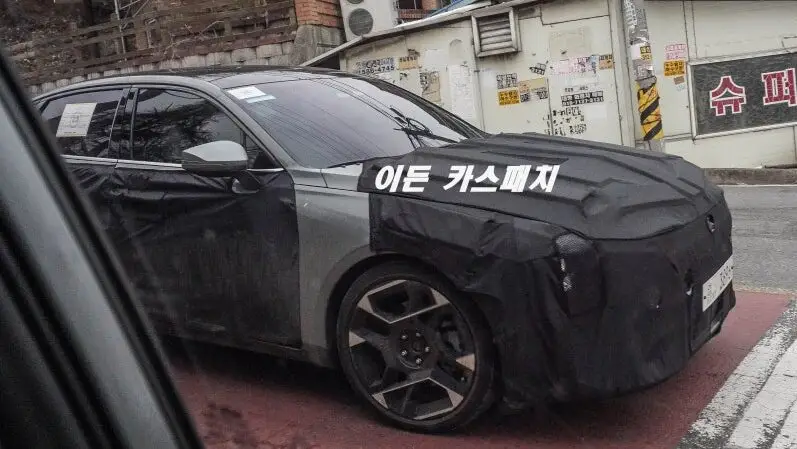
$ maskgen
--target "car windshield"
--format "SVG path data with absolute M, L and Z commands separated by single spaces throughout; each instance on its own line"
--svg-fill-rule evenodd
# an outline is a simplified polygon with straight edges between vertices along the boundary
M 348 77 L 325 78 L 273 82 L 229 90 L 228 94 L 237 99 L 247 112 L 301 165 L 312 168 L 324 168 L 352 163 L 372 158 L 404 155 L 421 146 L 436 147 L 484 135 L 481 131 L 454 115 L 403 90 L 383 81 Z

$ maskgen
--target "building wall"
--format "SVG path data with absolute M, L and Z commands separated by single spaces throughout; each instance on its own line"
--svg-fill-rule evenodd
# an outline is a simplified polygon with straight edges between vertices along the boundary
M 444 25 L 351 49 L 342 55 L 341 68 L 357 72 L 357 62 L 394 57 L 395 70 L 377 75 L 419 94 L 423 93 L 420 74 L 437 72 L 439 80 L 439 104 L 490 132 L 545 132 L 592 140 L 629 145 L 641 139 L 635 96 L 637 91 L 631 82 L 620 0 L 560 0 L 519 10 L 522 51 L 516 54 L 483 58 L 475 58 L 470 20 Z M 753 167 L 797 162 L 797 130 L 793 127 L 747 132 L 719 137 L 693 138 L 690 98 L 690 81 L 686 73 L 682 80 L 664 71 L 665 57 L 682 51 L 685 61 L 769 51 L 797 45 L 797 2 L 769 1 L 687 1 L 647 0 L 646 6 L 651 45 L 661 99 L 666 151 L 683 157 L 703 167 Z M 512 75 L 520 86 L 500 90 L 513 102 L 513 91 L 531 90 L 530 101 L 499 105 L 498 75 Z M 570 107 L 563 104 L 563 98 L 581 92 L 602 92 L 603 101 Z M 398 59 L 418 54 L 418 63 L 402 66 Z M 438 100 L 433 88 L 428 98 Z M 547 99 L 534 94 L 547 91 Z M 546 71 L 533 70 L 539 63 Z M 609 56 L 613 61 L 613 68 L 606 63 Z M 587 65 L 579 70 L 578 62 Z
M 680 155 L 702 167 L 733 167 L 748 168 L 766 165 L 797 163 L 797 128 L 788 127 L 716 137 L 693 139 L 689 97 L 689 83 L 676 85 L 673 77 L 665 76 L 663 64 L 668 45 L 686 44 L 688 61 L 698 61 L 710 58 L 759 53 L 797 46 L 797 2 L 779 1 L 693 1 L 686 2 L 649 0 L 646 4 L 653 59 L 656 64 L 660 91 L 667 152 Z
M 530 5 L 517 10 L 522 52 L 476 59 L 474 52 L 471 19 L 444 25 L 352 49 L 343 55 L 342 68 L 357 73 L 357 64 L 392 57 L 397 69 L 376 75 L 418 94 L 424 94 L 420 78 L 424 72 L 439 78 L 439 97 L 434 86 L 425 96 L 489 132 L 541 132 L 620 144 L 633 142 L 633 134 L 621 126 L 620 109 L 628 109 L 625 89 L 618 89 L 618 79 L 622 80 L 623 64 L 605 65 L 603 69 L 598 62 L 602 54 L 616 60 L 615 49 L 620 46 L 612 31 L 612 20 L 607 1 L 575 0 L 538 6 Z M 562 96 L 601 93 L 602 102 L 572 105 L 563 102 Z M 419 55 L 417 67 L 401 67 L 400 58 Z M 581 60 L 587 67 L 574 69 L 569 63 Z M 564 59 L 566 64 L 554 63 Z

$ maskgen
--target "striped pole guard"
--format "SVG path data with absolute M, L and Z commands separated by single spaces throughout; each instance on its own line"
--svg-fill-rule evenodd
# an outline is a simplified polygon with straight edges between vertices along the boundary
M 646 88 L 639 86 L 637 91 L 639 112 L 644 141 L 657 140 L 661 140 L 664 136 L 661 114 L 659 96 L 655 81 L 653 84 Z

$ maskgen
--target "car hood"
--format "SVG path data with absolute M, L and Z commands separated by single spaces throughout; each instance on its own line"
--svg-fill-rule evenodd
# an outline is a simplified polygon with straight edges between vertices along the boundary
M 421 200 L 467 206 L 550 223 L 587 237 L 597 239 L 638 239 L 660 234 L 680 227 L 693 221 L 716 205 L 725 206 L 722 190 L 708 181 L 702 169 L 677 156 L 582 140 L 529 133 L 525 134 L 502 134 L 476 139 L 470 139 L 439 148 L 423 148 L 399 157 L 378 158 L 366 161 L 356 171 L 346 170 L 350 176 L 357 172 L 356 190 L 368 193 L 394 195 Z M 474 165 L 473 176 L 478 178 L 488 166 L 494 166 L 496 176 L 503 181 L 507 165 L 533 165 L 523 192 L 500 190 L 496 192 L 460 192 L 460 183 L 447 190 L 443 188 L 450 182 L 451 166 Z M 402 192 L 400 187 L 394 192 L 376 187 L 377 176 L 382 167 L 404 165 L 404 174 L 410 165 L 432 166 L 429 182 L 412 184 L 425 187 L 423 192 Z M 541 165 L 560 166 L 551 192 L 528 188 L 537 177 L 536 168 Z

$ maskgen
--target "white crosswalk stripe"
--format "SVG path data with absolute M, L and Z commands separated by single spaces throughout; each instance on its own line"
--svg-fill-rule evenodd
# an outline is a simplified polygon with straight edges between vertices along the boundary
M 797 302 L 792 302 L 786 311 L 742 362 L 703 411 L 679 445 L 677 449 L 793 449 L 797 448 L 797 405 L 797 336 Z

